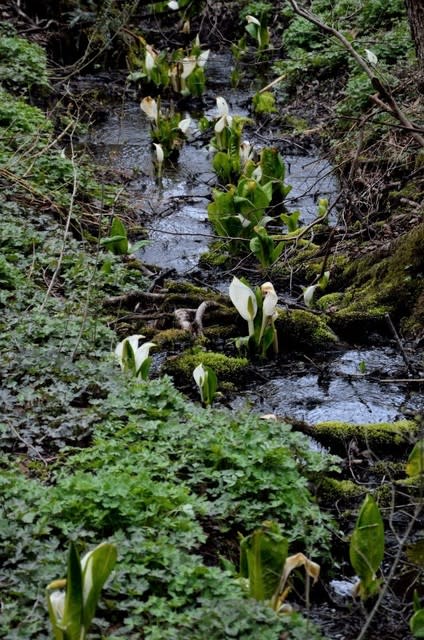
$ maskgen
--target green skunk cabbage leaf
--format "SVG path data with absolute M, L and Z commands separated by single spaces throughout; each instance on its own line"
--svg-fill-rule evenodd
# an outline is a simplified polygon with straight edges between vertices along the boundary
M 86 630 L 87 630 L 94 616 L 95 611 L 100 595 L 101 590 L 115 565 L 117 557 L 116 547 L 112 544 L 108 543 L 102 543 L 84 557 L 81 563 L 83 570 L 83 583 L 84 587 L 83 598 L 84 605 L 83 610 L 83 623 Z
M 367 495 L 361 507 L 355 527 L 350 542 L 350 560 L 353 568 L 360 579 L 359 592 L 360 596 L 364 599 L 375 593 L 378 587 L 378 582 L 375 575 L 382 562 L 384 553 L 384 527 L 380 511 L 374 499 L 371 495 Z
M 125 227 L 122 221 L 118 218 L 114 216 L 112 223 L 109 237 L 102 240 L 100 244 L 106 245 L 114 254 L 119 255 L 126 255 L 128 252 L 128 243 L 127 232 Z
M 410 620 L 410 628 L 412 633 L 414 637 L 419 638 L 424 638 L 424 607 L 414 613 Z
M 270 600 L 278 588 L 280 579 L 287 556 L 288 548 L 288 540 L 280 534 L 278 524 L 271 522 L 265 522 L 263 526 L 241 540 L 240 549 L 240 575 L 249 579 L 249 595 L 259 601 Z
M 406 467 L 406 472 L 409 477 L 416 476 L 424 472 L 424 439 L 417 442 L 414 447 L 408 459 Z
M 66 640 L 80 640 L 82 617 L 83 619 L 83 588 L 81 566 L 78 552 L 73 542 L 71 542 L 69 550 L 65 601 L 64 616 L 60 627 L 63 629 Z

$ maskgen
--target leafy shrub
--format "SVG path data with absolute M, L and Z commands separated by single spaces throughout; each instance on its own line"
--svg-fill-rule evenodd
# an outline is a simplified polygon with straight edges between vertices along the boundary
M 48 88 L 49 85 L 46 67 L 46 55 L 44 50 L 38 44 L 30 42 L 22 37 L 7 35 L 0 35 L 0 81 L 4 82 L 4 86 L 16 91 L 25 92 L 31 91 L 32 87 L 44 88 Z

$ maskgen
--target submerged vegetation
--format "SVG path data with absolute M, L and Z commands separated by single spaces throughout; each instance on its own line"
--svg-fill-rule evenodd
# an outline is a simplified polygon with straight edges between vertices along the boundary
M 378 79 L 359 69 L 336 36 L 300 14 L 297 3 L 238 2 L 223 6 L 219 29 L 210 3 L 192 1 L 115 4 L 64 0 L 59 8 L 77 41 L 60 60 L 58 43 L 69 44 L 65 23 L 49 21 L 59 7 L 48 1 L 38 11 L 25 2 L 16 14 L 7 2 L 0 30 L 0 218 L 0 343 L 2 350 L 0 485 L 1 636 L 9 640 L 91 638 L 163 640 L 258 640 L 317 640 L 327 634 L 310 620 L 311 600 L 325 602 L 329 594 L 309 583 L 356 574 L 359 581 L 351 596 L 376 602 L 375 611 L 353 607 L 354 637 L 364 637 L 385 597 L 401 614 L 393 638 L 422 637 L 422 558 L 403 554 L 411 539 L 422 542 L 419 525 L 422 514 L 423 439 L 420 415 L 391 423 L 363 424 L 336 421 L 307 425 L 246 408 L 236 411 L 228 407 L 234 392 L 247 380 L 259 381 L 258 364 L 293 366 L 292 353 L 307 354 L 304 361 L 320 368 L 309 356 L 357 336 L 366 339 L 390 320 L 414 385 L 423 384 L 417 357 L 411 364 L 402 340 L 422 341 L 423 291 L 422 150 L 418 123 L 422 107 L 405 75 L 416 62 L 403 2 L 314 0 L 309 7 L 316 20 L 346 37 Z M 189 282 L 176 282 L 136 257 L 147 236 L 122 182 L 129 177 L 95 162 L 82 142 L 96 115 L 105 114 L 102 94 L 82 96 L 74 74 L 121 68 L 121 100 L 133 100 L 150 120 L 159 191 L 185 143 L 209 145 L 215 179 L 205 214 L 213 227 L 215 271 L 231 270 L 229 295 Z M 290 192 L 280 132 L 292 122 L 291 141 L 298 145 L 319 132 L 336 162 L 344 190 L 339 204 L 317 194 L 314 219 L 286 207 Z M 225 39 L 231 40 L 238 84 L 249 76 L 248 66 L 271 66 L 279 77 L 254 94 L 250 117 L 233 114 L 225 95 L 208 95 L 208 61 Z M 307 104 L 318 81 L 321 100 L 337 69 L 338 96 L 324 107 L 337 116 L 330 126 L 321 114 L 315 132 Z M 278 132 L 271 145 L 258 144 L 257 123 L 271 123 Z M 44 46 L 21 36 L 40 33 L 36 19 L 47 22 Z M 300 91 L 305 93 L 305 108 L 290 114 Z M 408 589 L 395 584 L 408 571 Z M 308 432 L 329 449 L 315 446 Z M 193 121 L 185 114 L 195 103 Z M 215 103 L 215 117 L 204 114 Z

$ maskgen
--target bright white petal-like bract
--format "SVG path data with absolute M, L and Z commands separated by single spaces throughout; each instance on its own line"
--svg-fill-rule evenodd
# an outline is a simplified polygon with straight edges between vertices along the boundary
M 225 99 L 223 97 L 219 96 L 216 99 L 216 103 L 218 111 L 218 115 L 221 116 L 228 116 L 229 112 L 229 108 L 227 103 Z
M 175 0 L 170 0 L 167 5 L 171 10 L 178 10 L 179 8 L 179 3 Z
M 119 362 L 123 368 L 123 356 L 124 342 L 128 341 L 132 348 L 134 353 L 138 349 L 139 339 L 142 339 L 146 336 L 142 335 L 132 335 L 119 342 L 115 349 L 115 354 L 119 361 Z
M 149 357 L 149 353 L 151 348 L 156 346 L 156 344 L 152 342 L 146 342 L 137 349 L 135 353 L 135 369 L 137 374 L 145 360 Z
M 189 117 L 184 119 L 179 122 L 178 127 L 184 134 L 187 133 L 188 130 L 192 122 L 191 118 Z
M 202 68 L 205 66 L 209 56 L 210 50 L 205 50 L 198 56 L 197 61 L 197 65 Z
M 278 297 L 273 286 L 271 282 L 265 282 L 261 287 L 262 294 L 264 294 L 264 299 L 262 309 L 264 317 L 273 317 L 275 313 L 278 302 Z
M 147 50 L 146 49 L 145 60 L 145 64 L 146 70 L 148 73 L 152 71 L 155 65 L 155 61 L 153 56 L 151 52 Z
M 181 77 L 183 80 L 187 79 L 189 75 L 193 72 L 197 65 L 197 61 L 195 57 L 191 56 L 189 57 L 183 58 L 181 61 L 183 69 L 182 74 L 181 72 Z
M 260 21 L 258 19 L 251 15 L 247 15 L 246 18 L 246 19 L 249 24 L 252 23 L 260 27 L 261 25 Z
M 311 305 L 315 292 L 316 289 L 318 285 L 312 285 L 304 289 L 303 294 L 304 301 L 305 305 L 309 307 Z
M 157 103 L 152 97 L 148 96 L 141 101 L 140 106 L 141 108 L 147 116 L 149 118 L 157 122 L 158 118 L 158 110 Z
M 157 162 L 160 164 L 162 164 L 164 160 L 164 153 L 162 145 L 158 143 L 153 143 L 155 150 Z
M 193 371 L 193 377 L 199 389 L 202 389 L 205 378 L 206 372 L 202 363 L 200 363 Z
M 54 591 L 48 594 L 48 597 L 50 601 L 51 608 L 53 612 L 55 618 L 56 624 L 60 623 L 63 617 L 65 608 L 65 601 L 66 595 L 64 591 Z
M 257 304 L 256 297 L 253 291 L 236 277 L 234 277 L 229 288 L 229 295 L 232 302 L 243 319 L 247 321 L 253 320 L 257 312 Z

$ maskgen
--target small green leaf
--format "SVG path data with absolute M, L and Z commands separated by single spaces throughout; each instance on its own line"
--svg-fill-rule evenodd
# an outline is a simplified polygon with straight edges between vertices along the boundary
M 424 472 L 424 439 L 417 441 L 408 459 L 406 467 L 406 472 L 409 477 L 416 476 Z
M 361 507 L 355 527 L 351 538 L 350 547 L 350 560 L 353 568 L 360 579 L 360 584 L 359 591 L 362 598 L 364 599 L 373 594 L 378 586 L 375 574 L 380 566 L 384 555 L 384 526 L 379 509 L 374 499 L 371 495 L 367 495 Z
M 410 620 L 410 628 L 413 635 L 417 638 L 424 638 L 424 609 L 422 608 L 414 613 Z

